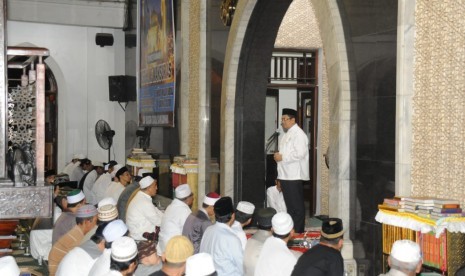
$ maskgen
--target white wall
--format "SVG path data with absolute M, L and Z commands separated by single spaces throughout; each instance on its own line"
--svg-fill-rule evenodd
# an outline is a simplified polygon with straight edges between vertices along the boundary
M 118 103 L 109 101 L 108 75 L 125 75 L 124 33 L 120 30 L 107 28 L 86 27 L 7 21 L 7 42 L 10 47 L 26 43 L 50 49 L 50 57 L 45 61 L 51 68 L 57 80 L 58 88 L 58 168 L 59 172 L 69 160 L 74 153 L 84 153 L 92 160 L 107 161 L 107 151 L 101 149 L 96 140 L 94 130 L 95 123 L 100 119 L 105 119 L 116 132 L 112 149 L 112 158 L 120 162 L 125 162 L 125 144 L 124 137 L 125 115 Z M 113 33 L 114 39 L 114 45 L 101 48 L 95 44 L 95 33 Z

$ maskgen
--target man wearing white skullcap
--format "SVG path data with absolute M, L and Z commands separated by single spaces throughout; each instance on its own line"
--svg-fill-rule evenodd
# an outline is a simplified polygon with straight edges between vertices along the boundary
M 286 276 L 291 275 L 293 268 L 297 261 L 297 259 L 287 246 L 287 243 L 294 234 L 294 224 L 292 218 L 288 213 L 281 212 L 274 215 L 272 219 L 272 236 L 266 239 L 256 264 L 255 271 L 255 276 L 269 276 L 273 275 L 280 276 Z
M 140 189 L 136 194 L 127 207 L 126 222 L 130 232 L 130 236 L 136 240 L 147 240 L 143 236 L 144 232 L 151 233 L 156 232 L 156 226 L 160 227 L 162 221 L 163 213 L 153 204 L 152 199 L 157 193 L 158 186 L 157 181 L 150 176 L 146 176 L 139 181 Z
M 194 254 L 197 254 L 199 252 L 201 240 L 205 231 L 212 223 L 211 219 L 214 218 L 214 205 L 216 201 L 220 199 L 220 195 L 214 192 L 211 192 L 206 195 L 205 196 L 202 204 L 202 208 L 198 210 L 196 214 L 190 214 L 187 219 L 183 227 L 182 235 L 187 236 L 194 246 Z
M 133 272 L 137 269 L 138 259 L 137 257 L 138 253 L 137 246 L 135 242 L 132 238 L 128 237 L 122 237 L 113 242 L 111 249 L 111 258 L 110 271 L 102 276 L 120 276 L 133 275 Z
M 98 202 L 104 198 L 105 198 L 105 193 L 108 188 L 112 182 L 114 175 L 115 174 L 111 175 L 114 171 L 114 167 L 115 165 L 116 167 L 117 163 L 116 161 L 111 161 L 104 166 L 109 168 L 107 169 L 103 168 L 108 172 L 103 173 L 100 177 L 98 177 L 93 186 L 91 190 L 94 197 L 93 200 L 96 202 Z
M 50 275 L 53 276 L 55 275 L 58 265 L 66 254 L 70 251 L 75 247 L 79 245 L 86 234 L 96 225 L 97 221 L 97 209 L 92 205 L 81 205 L 76 212 L 76 226 L 59 239 L 53 246 L 49 254 L 48 259 L 48 266 Z
M 422 265 L 422 260 L 419 245 L 413 241 L 407 240 L 399 240 L 393 243 L 390 255 L 388 259 L 388 262 L 390 269 L 388 273 L 379 275 L 392 276 L 413 276 L 420 272 Z
M 216 271 L 214 265 L 213 260 L 210 254 L 206 253 L 198 253 L 188 258 L 186 262 L 186 276 L 208 276 L 213 275 Z
M 15 260 L 12 256 L 6 256 L 0 258 L 0 275 L 5 276 L 19 276 L 20 274 L 20 270 Z
M 111 255 L 111 247 L 113 242 L 122 237 L 128 235 L 128 229 L 126 225 L 122 220 L 118 219 L 111 222 L 104 228 L 103 232 L 103 236 L 105 240 L 105 248 L 102 254 L 95 262 L 89 272 L 88 276 L 99 276 L 109 272 L 110 271 Z
M 83 154 L 74 154 L 70 163 L 68 163 L 62 171 L 62 173 L 66 174 L 69 176 L 70 176 L 74 169 L 80 165 L 80 160 L 85 158 L 85 155 Z
M 69 231 L 76 225 L 75 214 L 77 212 L 78 208 L 87 203 L 84 194 L 80 189 L 76 189 L 69 192 L 67 196 L 67 207 L 68 211 L 62 212 L 60 216 L 55 223 L 52 234 L 52 245 L 61 237 Z
M 105 197 L 111 197 L 115 199 L 117 202 L 121 194 L 127 185 L 128 185 L 132 182 L 132 178 L 127 167 L 118 164 L 114 166 L 114 171 L 116 171 L 115 175 L 115 178 L 108 188 L 105 192 Z
M 186 220 L 188 216 L 192 213 L 191 208 L 194 200 L 194 196 L 188 184 L 183 184 L 178 186 L 175 190 L 175 199 L 167 207 L 163 216 L 160 228 L 159 241 L 157 248 L 157 254 L 160 255 L 164 252 L 166 244 L 172 237 L 177 235 L 181 235 Z
M 237 206 L 236 209 L 235 216 L 235 220 L 231 228 L 236 234 L 241 241 L 242 247 L 244 251 L 247 242 L 247 238 L 243 228 L 251 223 L 252 217 L 254 213 L 255 207 L 252 203 L 245 201 L 240 201 Z

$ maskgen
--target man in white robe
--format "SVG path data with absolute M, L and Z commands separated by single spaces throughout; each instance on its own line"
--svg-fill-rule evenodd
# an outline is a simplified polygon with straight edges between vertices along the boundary
M 91 190 L 94 197 L 94 201 L 96 202 L 100 202 L 101 200 L 105 198 L 105 193 L 108 188 L 111 184 L 112 180 L 117 172 L 113 168 L 118 164 L 114 161 L 109 161 L 111 162 L 107 164 L 103 167 L 106 172 L 101 175 L 96 181 L 93 186 Z
M 272 186 L 267 189 L 267 206 L 273 208 L 278 212 L 287 212 L 286 204 L 285 203 L 284 198 L 281 187 L 281 184 L 279 180 L 275 180 L 276 185 Z
M 297 259 L 287 246 L 288 241 L 294 234 L 294 226 L 293 221 L 290 215 L 281 211 L 272 217 L 272 236 L 266 239 L 256 264 L 255 273 L 256 276 L 290 276 L 297 261 Z
M 95 204 L 99 202 L 94 199 L 94 195 L 92 191 L 93 186 L 98 178 L 98 177 L 102 175 L 104 171 L 103 168 L 103 163 L 98 161 L 92 163 L 92 167 L 88 173 L 84 175 L 83 179 L 80 180 L 83 181 L 83 191 L 86 197 L 88 203 L 93 204 Z
M 241 241 L 241 244 L 244 251 L 247 241 L 246 233 L 244 232 L 243 228 L 251 223 L 252 218 L 255 208 L 255 207 L 252 203 L 245 201 L 240 201 L 237 206 L 236 209 L 235 216 L 235 220 L 231 228 L 236 234 Z
M 114 169 L 116 171 L 115 178 L 117 178 L 113 181 L 105 192 L 105 197 L 111 197 L 117 202 L 121 194 L 127 185 L 131 183 L 132 179 L 132 178 L 126 166 L 124 166 L 117 164 Z
M 140 180 L 139 185 L 140 185 L 140 189 L 128 205 L 126 216 L 126 222 L 130 232 L 130 236 L 136 240 L 146 240 L 142 235 L 146 232 L 150 233 L 155 232 L 156 226 L 160 227 L 163 217 L 163 213 L 153 204 L 152 199 L 156 194 L 158 188 L 157 181 L 150 176 L 146 176 Z
M 79 166 L 80 164 L 80 160 L 85 158 L 85 155 L 81 154 L 74 154 L 72 159 L 70 163 L 68 163 L 62 171 L 62 173 L 66 174 L 69 176 L 70 176 L 75 167 Z
M 157 253 L 160 257 L 164 252 L 166 245 L 170 239 L 174 236 L 182 234 L 183 227 L 188 216 L 192 213 L 191 208 L 194 200 L 193 196 L 194 196 L 188 184 L 183 184 L 178 186 L 175 190 L 175 199 L 171 203 L 166 209 L 164 215 L 162 219 L 159 236 L 159 242 L 157 246 Z

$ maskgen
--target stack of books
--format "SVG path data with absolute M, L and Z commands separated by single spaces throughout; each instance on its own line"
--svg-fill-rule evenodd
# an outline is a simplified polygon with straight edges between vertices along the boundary
M 443 199 L 437 199 L 439 200 L 435 200 L 435 203 L 431 212 L 431 218 L 436 220 L 439 219 L 446 217 L 461 217 L 462 215 L 462 209 L 459 201 L 457 200 Z
M 400 203 L 401 199 L 397 197 L 393 197 L 395 198 L 385 198 L 383 202 L 383 204 L 379 204 L 378 207 L 380 209 L 394 211 L 398 211 L 401 207 Z
M 444 199 L 429 197 L 405 197 L 397 196 L 393 198 L 384 198 L 383 204 L 379 204 L 378 207 L 379 209 L 392 211 L 405 212 L 415 214 L 421 217 L 428 218 L 436 220 L 446 217 L 462 217 L 463 215 L 462 210 L 460 205 L 460 201 L 451 199 Z

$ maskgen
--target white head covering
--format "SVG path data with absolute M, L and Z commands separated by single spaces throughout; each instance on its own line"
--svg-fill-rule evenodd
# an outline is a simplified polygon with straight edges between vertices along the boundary
M 125 262 L 129 261 L 133 259 L 137 256 L 138 252 L 137 246 L 135 242 L 132 238 L 128 237 L 120 237 L 112 243 L 111 248 L 111 258 L 116 261 L 119 262 Z
M 92 162 L 93 166 L 98 167 L 102 167 L 103 168 L 104 167 L 103 162 L 99 161 L 94 161 Z
M 104 168 L 105 171 L 108 171 L 110 164 L 109 163 L 105 165 Z
M 175 194 L 176 198 L 181 199 L 185 198 L 191 195 L 192 193 L 192 192 L 188 184 L 180 184 L 175 190 Z
M 199 253 L 189 257 L 186 261 L 186 276 L 204 276 L 209 275 L 215 272 L 216 271 L 215 269 L 213 260 L 210 254 L 206 253 Z
M 111 222 L 104 228 L 103 233 L 102 233 L 104 237 L 106 242 L 112 242 L 121 237 L 125 235 L 128 230 L 128 229 L 126 225 L 122 220 L 118 219 Z
M 143 178 L 139 181 L 140 188 L 143 189 L 147 188 L 148 187 L 155 181 L 151 176 L 147 176 Z
M 110 205 L 108 204 L 116 206 L 117 204 L 117 202 L 113 199 L 115 198 L 110 197 L 106 197 L 104 198 L 98 202 L 98 208 L 99 208 L 105 205 Z
M 76 194 L 70 195 L 67 196 L 67 200 L 69 204 L 71 204 L 79 202 L 85 198 L 84 192 L 80 191 Z M 72 193 L 71 191 L 70 193 Z
M 110 175 L 112 178 L 115 177 L 116 174 L 118 170 L 122 168 L 123 166 L 119 164 L 116 164 L 113 168 L 113 170 Z
M 137 176 L 142 177 L 144 176 L 142 175 L 148 173 L 152 173 L 152 172 L 146 169 L 142 169 L 144 168 L 140 169 L 139 168 Z
M 236 210 L 240 211 L 246 214 L 253 215 L 255 208 L 254 204 L 251 203 L 246 201 L 240 201 L 237 206 Z
M 280 212 L 273 216 L 272 221 L 272 226 L 274 233 L 278 234 L 279 235 L 285 235 L 289 233 L 290 233 L 294 226 L 293 221 L 291 217 L 288 213 L 282 212 Z
M 212 206 L 216 203 L 215 202 L 221 198 L 218 194 L 214 192 L 211 192 L 206 195 L 205 196 L 203 202 L 204 204 Z
M 390 256 L 395 259 L 402 262 L 412 263 L 416 263 L 420 261 L 421 257 L 420 250 L 420 248 L 418 244 L 412 241 L 408 240 L 397 240 L 393 245 L 392 247 Z
M 20 274 L 20 270 L 15 260 L 12 256 L 6 256 L 0 258 L 0 275 L 5 276 L 19 276 Z
M 73 155 L 73 159 L 84 159 L 87 157 L 85 155 L 81 153 L 78 153 Z

